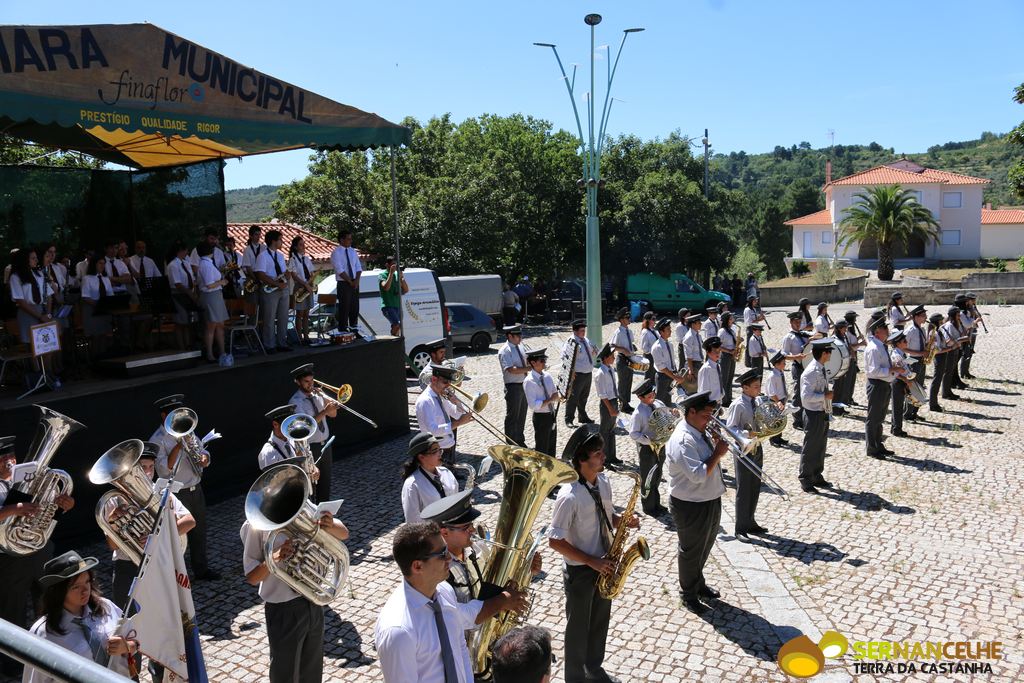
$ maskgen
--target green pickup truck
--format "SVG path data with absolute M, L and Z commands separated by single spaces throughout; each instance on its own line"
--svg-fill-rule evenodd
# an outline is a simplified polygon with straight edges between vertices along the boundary
M 702 311 L 707 308 L 716 306 L 721 301 L 730 302 L 732 297 L 723 293 L 705 289 L 682 273 L 672 273 L 669 277 L 648 273 L 629 275 L 627 281 L 627 298 L 631 301 L 647 301 L 649 310 L 673 313 L 684 307 L 694 310 Z

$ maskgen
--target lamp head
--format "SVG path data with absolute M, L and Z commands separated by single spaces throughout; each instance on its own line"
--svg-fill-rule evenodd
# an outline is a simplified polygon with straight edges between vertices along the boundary
M 538 42 L 534 42 L 533 45 L 537 46 L 553 48 L 557 46 L 554 44 Z
M 594 13 L 585 16 L 584 21 L 587 25 L 591 26 L 595 26 L 600 23 L 602 19 L 601 15 Z
M 634 27 L 636 28 L 632 28 L 626 29 L 625 28 L 624 33 L 632 33 L 641 32 L 645 30 L 644 28 Z

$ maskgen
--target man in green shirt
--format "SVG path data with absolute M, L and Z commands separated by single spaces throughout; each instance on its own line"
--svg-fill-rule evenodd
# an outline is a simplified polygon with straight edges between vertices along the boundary
M 408 294 L 409 288 L 404 276 L 397 269 L 396 259 L 392 256 L 388 256 L 383 271 L 379 275 L 379 287 L 381 296 L 382 310 L 383 315 L 391 323 L 391 336 L 398 336 L 400 328 L 400 296 L 395 285 L 396 278 L 401 282 L 401 294 Z

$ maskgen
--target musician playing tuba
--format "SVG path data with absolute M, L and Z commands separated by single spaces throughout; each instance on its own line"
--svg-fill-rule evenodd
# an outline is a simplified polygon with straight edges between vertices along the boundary
M 629 528 L 639 528 L 639 520 L 634 514 L 623 520 L 614 512 L 610 482 L 603 473 L 605 459 L 602 437 L 589 425 L 578 429 L 569 440 L 578 442 L 571 455 L 571 461 L 579 480 L 561 487 L 554 506 L 549 541 L 550 547 L 563 555 L 567 616 L 565 636 L 565 681 L 595 680 L 614 681 L 619 680 L 603 670 L 603 663 L 612 601 L 601 596 L 598 590 L 598 578 L 616 571 L 616 562 L 606 557 L 617 528 L 622 522 Z

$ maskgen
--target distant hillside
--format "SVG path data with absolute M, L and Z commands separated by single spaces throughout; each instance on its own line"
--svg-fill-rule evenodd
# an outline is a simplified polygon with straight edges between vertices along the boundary
M 731 188 L 757 195 L 780 197 L 788 185 L 799 179 L 808 179 L 816 188 L 824 184 L 825 159 L 832 159 L 832 179 L 845 176 L 892 161 L 905 155 L 873 142 L 868 145 L 837 145 L 833 148 L 812 149 L 809 143 L 804 142 L 790 147 L 775 146 L 774 152 L 748 155 L 744 152 L 714 155 L 712 165 L 713 180 Z M 993 183 L 985 190 L 984 201 L 997 205 L 1020 204 L 1020 199 L 1014 196 L 1007 183 L 1008 170 L 1020 156 L 1020 148 L 1006 143 L 1006 136 L 985 132 L 976 140 L 947 143 L 930 147 L 925 153 L 905 153 L 906 158 L 926 167 L 990 179 Z
M 278 186 L 268 185 L 263 185 L 255 188 L 239 189 L 226 191 L 225 198 L 227 217 L 228 222 L 236 223 L 253 222 L 268 220 L 274 215 L 270 203 L 277 198 Z

